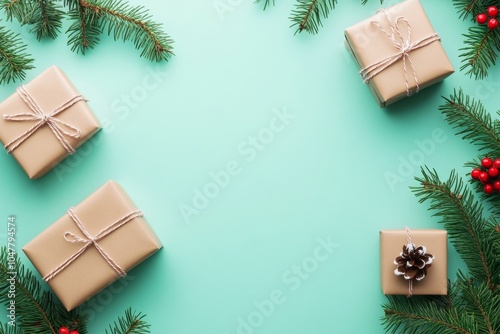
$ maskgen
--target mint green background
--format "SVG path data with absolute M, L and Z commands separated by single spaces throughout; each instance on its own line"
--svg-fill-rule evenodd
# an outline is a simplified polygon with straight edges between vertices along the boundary
M 384 175 L 398 172 L 402 160 L 416 159 L 437 169 L 444 179 L 453 167 L 465 176 L 464 162 L 477 155 L 476 149 L 456 136 L 437 109 L 444 96 L 459 87 L 484 102 L 491 112 L 495 111 L 499 71 L 493 68 L 488 79 L 476 82 L 459 71 L 445 81 L 385 110 L 380 109 L 357 73 L 358 69 L 343 45 L 343 29 L 373 14 L 381 5 L 375 0 L 362 7 L 359 2 L 343 0 L 317 36 L 305 34 L 294 36 L 288 18 L 293 1 L 280 1 L 265 12 L 250 1 L 154 1 L 143 2 L 174 39 L 176 56 L 169 63 L 157 65 L 140 58 L 130 43 L 116 43 L 104 36 L 100 45 L 85 56 L 74 54 L 66 45 L 66 36 L 40 43 L 15 23 L 6 24 L 21 33 L 29 44 L 28 50 L 36 59 L 36 68 L 28 73 L 27 81 L 54 63 L 63 69 L 85 97 L 106 128 L 54 171 L 39 180 L 29 180 L 13 158 L 0 151 L 0 195 L 1 243 L 5 243 L 7 214 L 18 215 L 17 246 L 21 247 L 110 178 L 120 182 L 144 213 L 166 247 L 131 272 L 131 280 L 110 287 L 82 307 L 91 317 L 89 333 L 99 333 L 129 306 L 146 313 L 154 333 L 187 334 L 384 333 L 379 320 L 383 313 L 380 304 L 386 301 L 379 288 L 379 230 L 397 228 L 441 228 L 409 190 L 419 167 L 411 163 L 392 189 Z M 455 68 L 460 68 L 459 49 L 469 23 L 459 20 L 450 1 L 421 0 Z M 179 210 L 181 204 L 192 205 L 194 191 L 211 183 L 210 173 L 224 170 L 230 161 L 239 162 L 240 170 L 210 203 L 187 223 Z M 274 109 L 287 110 L 296 117 L 250 162 L 237 149 L 270 124 Z M 310 265 L 319 239 L 329 238 L 339 246 L 305 278 L 286 282 L 293 265 Z M 269 299 L 274 292 L 284 294 L 257 326 L 238 331 L 238 318 L 256 317 L 257 308 L 254 303 Z M 423 154 L 415 141 L 432 140 L 433 131 L 442 131 L 443 140 Z M 449 251 L 449 272 L 452 279 L 462 263 L 452 246 Z M 0 87 L 1 100 L 13 92 L 18 83 Z M 232 9 L 219 16 L 214 8 L 214 3 L 226 3 Z M 157 72 L 156 83 L 149 73 Z M 23 253 L 22 260 L 30 266 Z

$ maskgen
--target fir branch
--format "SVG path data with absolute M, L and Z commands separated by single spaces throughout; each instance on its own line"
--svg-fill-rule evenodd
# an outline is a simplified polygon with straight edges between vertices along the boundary
M 33 60 L 26 52 L 26 45 L 20 40 L 19 35 L 8 30 L 4 27 L 0 27 L 0 85 L 21 79 L 24 79 L 26 75 L 26 71 L 33 68 Z
M 490 290 L 486 284 L 475 281 L 465 278 L 463 274 L 459 273 L 457 281 L 465 307 L 465 311 L 474 316 L 478 325 L 479 333 L 483 333 L 494 334 L 500 332 L 500 292 L 494 290 Z
M 80 334 L 86 334 L 86 319 L 80 315 L 78 310 L 67 312 L 62 305 L 54 296 L 52 292 L 44 290 L 33 273 L 24 267 L 17 255 L 11 252 L 10 254 L 6 247 L 0 248 L 0 303 L 7 306 L 10 302 L 9 294 L 10 284 L 9 279 L 13 280 L 15 287 L 16 317 L 19 327 L 23 328 L 26 334 L 57 334 L 58 327 L 62 324 L 72 324 L 73 328 L 78 330 Z M 14 275 L 13 272 L 12 263 L 15 263 Z M 8 257 L 13 256 L 14 262 Z
M 150 333 L 150 325 L 142 319 L 146 316 L 140 313 L 132 312 L 131 307 L 125 311 L 125 317 L 119 317 L 113 324 L 109 326 L 109 333 L 107 329 L 104 334 L 145 334 Z
M 22 24 L 29 23 L 26 18 L 30 16 L 29 14 L 32 10 L 31 11 L 32 6 L 32 2 L 29 0 L 0 0 L 0 10 L 4 10 L 6 14 L 7 20 L 12 21 L 13 18 L 15 18 Z
M 105 0 L 92 2 L 90 1 L 78 0 L 78 6 L 80 10 L 78 17 L 81 26 L 72 25 L 69 30 L 71 36 L 69 43 L 74 51 L 75 49 L 84 53 L 88 47 L 93 47 L 98 41 L 98 36 L 106 27 L 108 35 L 113 35 L 115 40 L 120 39 L 124 41 L 132 41 L 136 49 L 142 49 L 140 56 L 152 61 L 159 61 L 167 60 L 173 55 L 172 48 L 173 41 L 167 34 L 162 31 L 162 25 L 151 20 L 151 14 L 142 6 L 132 7 L 120 0 Z M 73 10 L 72 18 L 76 17 Z
M 463 312 L 459 312 L 459 308 L 448 308 L 440 306 L 429 299 L 424 297 L 419 298 L 417 297 L 407 298 L 403 296 L 387 296 L 389 303 L 383 305 L 384 311 L 384 317 L 381 322 L 384 325 L 386 332 L 405 334 L 422 333 L 459 334 L 479 334 L 475 320 L 473 316 Z
M 67 31 L 69 38 L 68 45 L 71 45 L 71 50 L 84 55 L 87 49 L 93 49 L 100 41 L 99 37 L 101 33 L 98 19 L 91 10 L 82 6 L 78 0 L 65 0 L 66 5 L 69 7 L 69 17 L 73 22 Z
M 46 37 L 54 39 L 58 36 L 62 24 L 62 20 L 64 16 L 64 13 L 59 5 L 53 0 L 37 0 L 33 6 L 33 10 L 31 16 L 27 18 L 33 25 L 31 32 L 36 33 L 37 39 L 40 40 Z
M 275 0 L 268 0 L 264 0 L 264 6 L 263 10 L 266 10 L 267 7 L 271 5 L 271 1 L 272 1 L 272 5 L 274 6 L 275 4 Z M 255 0 L 254 3 L 257 4 L 263 1 L 261 0 Z
M 4 324 L 0 322 L 0 334 L 25 334 L 24 330 L 19 326 L 14 326 L 6 324 L 4 326 Z
M 497 53 L 500 49 L 500 33 L 498 29 L 491 30 L 484 26 L 471 26 L 467 34 L 463 34 L 466 38 L 464 42 L 465 47 L 458 49 L 464 52 L 459 55 L 459 57 L 463 58 L 460 70 L 467 70 L 465 73 L 476 79 L 482 79 L 488 75 L 488 68 L 495 64 L 497 57 Z
M 466 19 L 470 16 L 474 17 L 477 14 L 483 11 L 487 6 L 485 2 L 485 0 L 453 0 L 455 6 L 458 10 L 460 14 L 459 17 L 460 18 Z
M 446 103 L 438 108 L 444 115 L 447 121 L 456 129 L 462 129 L 456 133 L 463 136 L 462 138 L 468 140 L 472 143 L 478 145 L 480 150 L 486 151 L 486 155 L 500 157 L 500 132 L 495 130 L 495 127 L 498 127 L 498 123 L 492 121 L 491 115 L 485 109 L 481 102 L 464 95 L 462 90 L 455 91 L 449 98 L 445 98 Z
M 498 280 L 500 268 L 499 258 L 495 251 L 491 238 L 492 225 L 490 220 L 483 219 L 483 207 L 475 200 L 471 191 L 466 188 L 461 178 L 453 170 L 447 182 L 442 182 L 435 170 L 422 169 L 422 178 L 415 178 L 421 186 L 411 188 L 421 202 L 430 201 L 430 210 L 435 211 L 434 216 L 439 216 L 450 234 L 450 238 L 457 251 L 467 265 L 471 275 L 477 279 L 486 283 L 491 290 L 495 289 L 500 282 Z
M 322 18 L 328 18 L 330 11 L 334 9 L 337 1 L 335 0 L 297 0 L 295 7 L 292 11 L 290 19 L 293 23 L 291 27 L 297 26 L 297 29 L 295 33 L 299 33 L 304 30 L 310 33 L 314 34 L 318 33 L 319 27 L 322 26 Z

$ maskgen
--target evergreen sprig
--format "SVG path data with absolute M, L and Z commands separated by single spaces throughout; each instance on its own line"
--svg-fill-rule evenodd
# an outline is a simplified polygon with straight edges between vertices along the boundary
M 52 292 L 43 288 L 34 274 L 22 264 L 16 253 L 11 251 L 6 247 L 0 247 L 0 303 L 8 307 L 13 299 L 15 303 L 15 326 L 0 322 L 0 334 L 57 334 L 60 326 L 67 326 L 71 330 L 76 330 L 81 334 L 88 334 L 87 327 L 88 319 L 82 315 L 79 308 L 68 312 Z M 149 334 L 150 325 L 144 321 L 145 315 L 126 309 L 125 317 L 121 317 L 111 325 L 109 334 Z M 11 281 L 15 288 L 11 289 Z M 11 293 L 15 292 L 15 298 Z
M 318 33 L 319 29 L 322 25 L 322 18 L 328 18 L 330 11 L 334 9 L 337 1 L 335 0 L 298 0 L 295 4 L 295 9 L 293 9 L 290 18 L 293 24 L 290 26 L 297 28 L 295 33 L 301 32 L 304 30 L 310 33 L 314 34 Z
M 434 212 L 433 216 L 441 217 L 441 222 L 449 233 L 452 243 L 466 264 L 471 275 L 476 279 L 486 283 L 489 288 L 493 290 L 500 286 L 500 259 L 493 249 L 493 232 L 495 225 L 495 221 L 483 217 L 484 208 L 474 197 L 473 193 L 465 187 L 465 181 L 453 170 L 446 182 L 441 181 L 435 170 L 422 168 L 422 177 L 415 178 L 421 185 L 412 188 L 421 203 L 430 201 L 430 210 Z
M 107 329 L 105 332 L 107 334 L 145 334 L 150 333 L 150 325 L 142 319 L 146 316 L 140 313 L 134 312 L 130 308 L 125 311 L 125 316 L 118 319 L 118 321 L 115 321 L 114 324 L 109 326 L 109 333 Z
M 159 62 L 164 60 L 168 60 L 173 54 L 172 49 L 173 40 L 167 34 L 162 31 L 162 25 L 151 20 L 152 16 L 145 7 L 141 6 L 133 7 L 120 0 L 85 1 L 83 0 L 65 0 L 70 9 L 69 15 L 75 21 L 68 30 L 69 36 L 69 40 L 68 44 L 75 50 L 84 54 L 88 48 L 93 48 L 99 41 L 99 37 L 104 31 L 113 36 L 115 40 L 132 41 L 136 49 L 143 49 L 140 55 L 150 60 Z
M 456 129 L 459 129 L 456 134 L 478 146 L 479 151 L 486 155 L 500 157 L 500 120 L 493 120 L 491 116 L 486 110 L 480 101 L 474 99 L 464 94 L 462 90 L 455 90 L 449 98 L 444 98 L 446 103 L 440 106 L 439 109 L 445 117 L 446 121 Z
M 291 27 L 296 27 L 295 34 L 305 31 L 311 34 L 317 34 L 323 25 L 323 19 L 327 19 L 335 8 L 338 0 L 296 0 L 294 7 L 291 11 L 290 19 L 292 23 Z M 264 10 L 271 5 L 271 1 L 273 6 L 275 4 L 275 0 L 254 0 L 255 3 L 260 3 L 264 1 Z M 362 5 L 366 4 L 368 0 L 361 0 Z M 380 0 L 381 5 L 384 0 Z
M 25 268 L 16 254 L 9 251 L 5 246 L 0 249 L 0 303 L 8 307 L 12 299 L 11 281 L 14 284 L 16 321 L 19 327 L 23 328 L 25 334 L 57 334 L 59 326 L 66 324 L 72 324 L 72 327 L 77 330 L 82 334 L 86 334 L 86 319 L 80 314 L 78 310 L 67 312 L 64 307 L 51 292 L 44 289 L 32 272 Z
M 116 40 L 131 41 L 140 52 L 140 56 L 156 62 L 167 61 L 173 56 L 173 40 L 168 34 L 164 32 L 162 24 L 153 21 L 152 16 L 144 6 L 132 6 L 123 0 L 0 0 L 0 7 L 5 13 L 7 20 L 16 20 L 22 25 L 31 25 L 30 32 L 34 33 L 39 41 L 44 38 L 54 39 L 59 35 L 62 25 L 62 20 L 67 16 L 72 22 L 67 31 L 68 37 L 68 43 L 73 51 L 85 54 L 87 50 L 95 47 L 100 41 L 100 36 L 105 32 Z M 24 79 L 26 71 L 32 68 L 33 59 L 26 52 L 26 46 L 21 40 L 18 35 L 3 27 L 0 27 L 0 84 L 4 84 L 14 80 Z
M 15 80 L 24 79 L 26 75 L 26 71 L 33 68 L 33 60 L 26 51 L 26 45 L 21 40 L 18 34 L 8 30 L 7 28 L 0 26 L 0 84 L 5 84 Z
M 388 303 L 384 304 L 384 317 L 382 322 L 387 333 L 392 333 L 408 334 L 419 333 L 460 334 L 496 334 L 500 329 L 499 311 L 500 303 L 500 294 L 496 291 L 491 290 L 483 283 L 469 279 L 459 272 L 456 283 L 449 287 L 449 295 L 436 297 L 426 296 L 420 296 L 409 298 L 398 296 L 388 296 Z
M 488 75 L 488 69 L 495 64 L 500 50 L 500 34 L 499 29 L 488 29 L 486 25 L 479 25 L 475 20 L 477 14 L 485 12 L 488 6 L 495 5 L 500 7 L 500 1 L 484 0 L 452 0 L 459 12 L 459 17 L 465 20 L 469 19 L 473 24 L 464 35 L 465 39 L 464 43 L 464 47 L 459 50 L 463 52 L 459 55 L 462 59 L 462 64 L 460 70 L 465 70 L 468 75 L 477 79 L 482 79 Z

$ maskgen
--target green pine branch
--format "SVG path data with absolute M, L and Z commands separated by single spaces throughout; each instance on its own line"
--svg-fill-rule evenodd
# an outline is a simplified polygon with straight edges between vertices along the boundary
M 473 315 L 480 333 L 500 333 L 500 314 L 499 310 L 500 306 L 500 298 L 499 287 L 495 290 L 491 290 L 487 284 L 470 279 L 467 279 L 463 274 L 459 273 L 459 278 L 457 281 L 463 302 L 464 309 L 462 310 L 469 314 Z
M 320 27 L 322 27 L 322 19 L 328 18 L 330 11 L 334 9 L 337 1 L 335 0 L 297 0 L 295 7 L 292 11 L 290 18 L 292 22 L 291 27 L 295 27 L 297 28 L 295 33 L 299 33 L 305 30 L 310 33 L 314 34 L 318 33 Z
M 419 296 L 408 298 L 401 296 L 388 296 L 388 303 L 384 304 L 384 316 L 381 320 L 386 332 L 406 334 L 414 333 L 465 334 L 497 334 L 500 329 L 500 294 L 498 289 L 490 290 L 486 284 L 468 278 L 459 272 L 456 282 L 449 287 L 449 295 L 436 297 L 428 296 Z
M 26 46 L 20 39 L 19 35 L 5 28 L 0 26 L 0 84 L 5 84 L 15 80 L 24 79 L 26 74 L 26 71 L 33 68 L 33 60 L 26 51 Z
M 456 89 L 449 98 L 445 98 L 446 103 L 438 108 L 443 114 L 448 123 L 456 129 L 460 129 L 456 134 L 476 145 L 479 146 L 479 150 L 484 152 L 484 154 L 489 156 L 500 157 L 500 133 L 498 120 L 493 121 L 491 116 L 486 110 L 480 101 L 471 98 L 465 95 L 461 89 L 457 93 Z
M 131 6 L 123 0 L 64 0 L 63 5 L 60 4 L 61 0 L 0 0 L 0 10 L 4 11 L 8 20 L 16 19 L 22 25 L 31 25 L 30 31 L 35 34 L 38 40 L 45 38 L 55 39 L 58 35 L 62 26 L 62 20 L 67 15 L 72 23 L 67 31 L 68 37 L 68 44 L 74 52 L 85 54 L 87 50 L 95 47 L 100 41 L 100 35 L 106 33 L 116 40 L 131 41 L 137 50 L 141 51 L 140 56 L 152 61 L 168 61 L 173 55 L 173 39 L 163 31 L 162 25 L 152 20 L 152 16 L 144 6 Z M 24 79 L 26 70 L 33 68 L 33 61 L 25 51 L 26 45 L 20 41 L 19 36 L 4 28 L 0 27 L 0 84 L 4 84 L 14 80 Z M 68 8 L 67 12 L 63 11 L 64 7 Z
M 475 200 L 472 192 L 466 188 L 462 179 L 453 170 L 446 182 L 441 181 L 436 171 L 422 168 L 422 177 L 415 178 L 421 185 L 411 188 L 421 202 L 430 202 L 430 210 L 434 212 L 433 216 L 438 216 L 448 232 L 454 246 L 466 264 L 471 275 L 476 279 L 486 283 L 491 290 L 496 289 L 500 284 L 500 259 L 493 245 L 494 236 L 493 232 L 495 224 L 493 220 L 483 218 L 483 206 Z
M 1 321 L 0 323 L 0 334 L 25 334 L 24 330 L 20 327 L 18 326 L 14 326 L 6 324 L 3 324 Z
M 16 253 L 10 253 L 6 247 L 0 248 L 0 303 L 8 307 L 13 299 L 15 301 L 16 321 L 19 327 L 23 328 L 26 334 L 57 334 L 60 326 L 64 324 L 72 324 L 73 328 L 77 330 L 82 334 L 86 334 L 86 320 L 79 314 L 78 310 L 67 312 L 62 305 L 53 294 L 42 287 L 33 273 L 24 267 Z M 11 287 L 15 287 L 14 291 Z
M 275 5 L 275 0 L 264 0 L 264 8 L 263 8 L 264 10 L 269 6 L 271 5 L 271 1 L 273 6 Z M 262 2 L 262 0 L 255 0 L 254 3 L 257 4 Z
M 29 22 L 33 24 L 31 31 L 36 34 L 38 41 L 45 37 L 55 39 L 59 34 L 62 24 L 62 20 L 64 16 L 64 13 L 61 6 L 56 3 L 60 1 L 48 0 L 37 0 L 36 2 L 32 2 L 32 8 L 31 15 L 26 18 Z
M 65 326 L 72 330 L 76 330 L 81 334 L 88 334 L 87 329 L 88 319 L 81 314 L 78 308 L 68 313 L 51 291 L 45 290 L 39 282 L 35 275 L 22 264 L 16 253 L 11 252 L 5 247 L 0 247 L 0 303 L 7 307 L 15 300 L 15 327 L 11 324 L 0 322 L 0 334 L 58 334 L 58 330 L 61 326 Z M 133 312 L 130 308 L 125 311 L 125 316 L 120 318 L 109 326 L 109 334 L 150 334 L 150 325 L 144 321 L 145 315 L 139 312 Z
M 125 316 L 120 318 L 111 325 L 109 327 L 109 333 L 107 329 L 105 332 L 107 334 L 145 334 L 150 333 L 150 325 L 146 323 L 143 319 L 146 316 L 140 313 L 134 312 L 129 308 L 125 312 Z
M 480 101 L 470 98 L 460 90 L 454 92 L 449 98 L 445 98 L 446 103 L 439 107 L 445 118 L 457 131 L 456 134 L 462 136 L 462 138 L 478 146 L 478 150 L 483 153 L 477 159 L 466 163 L 464 167 L 469 167 L 471 170 L 480 166 L 480 162 L 483 157 L 487 156 L 495 158 L 500 157 L 500 123 L 498 119 L 493 120 L 491 116 L 484 107 Z M 492 214 L 496 215 L 500 215 L 500 195 L 496 194 L 488 195 L 484 193 L 482 184 L 470 180 L 483 202 L 489 202 L 491 205 L 490 209 Z
M 479 0 L 453 0 L 455 6 L 458 10 L 460 18 L 467 19 L 473 17 L 479 13 L 484 12 L 487 7 L 488 6 L 492 5 L 491 1 Z
M 495 64 L 498 56 L 497 53 L 500 49 L 500 34 L 499 29 L 490 30 L 484 25 L 475 25 L 469 28 L 468 33 L 464 34 L 465 38 L 464 47 L 459 49 L 462 53 L 458 56 L 462 59 L 461 71 L 465 71 L 466 74 L 477 79 L 482 79 L 488 75 L 488 69 Z
M 172 48 L 173 40 L 167 34 L 162 31 L 162 25 L 151 20 L 152 16 L 143 6 L 132 7 L 125 2 L 118 0 L 86 1 L 82 0 L 66 0 L 70 8 L 70 18 L 75 20 L 68 30 L 70 38 L 68 43 L 75 51 L 84 53 L 89 48 L 93 48 L 99 41 L 99 35 L 106 31 L 108 35 L 112 35 L 115 40 L 132 41 L 136 49 L 142 50 L 140 56 L 158 62 L 169 59 L 173 55 Z
M 416 333 L 463 334 L 479 334 L 478 327 L 472 314 L 462 312 L 456 307 L 444 307 L 440 303 L 436 303 L 427 297 L 417 297 L 407 298 L 403 296 L 387 296 L 389 302 L 383 305 L 384 311 L 384 315 L 382 323 L 387 333 L 411 334 Z
M 322 26 L 322 20 L 328 18 L 331 11 L 335 9 L 337 0 L 297 0 L 291 12 L 290 19 L 292 23 L 291 27 L 296 27 L 295 34 L 306 31 L 312 34 L 317 34 Z M 275 0 L 256 0 L 253 2 L 257 4 L 264 1 L 264 10 L 271 5 L 275 5 Z M 369 1 L 367 0 L 361 0 L 361 3 L 364 5 Z M 381 5 L 384 0 L 380 0 Z

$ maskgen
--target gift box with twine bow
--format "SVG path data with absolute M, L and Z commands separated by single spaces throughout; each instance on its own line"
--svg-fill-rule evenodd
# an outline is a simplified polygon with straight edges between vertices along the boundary
M 113 181 L 109 181 L 74 208 L 70 208 L 66 214 L 23 247 L 24 252 L 43 278 L 49 285 L 68 311 L 73 309 L 119 278 L 125 276 L 128 271 L 161 248 L 161 243 L 144 218 L 143 213 L 139 211 L 120 185 Z
M 346 43 L 360 69 L 361 77 L 367 84 L 381 107 L 385 107 L 399 100 L 416 93 L 420 90 L 442 80 L 453 73 L 454 69 L 441 44 L 440 38 L 433 28 L 419 0 L 408 0 L 401 3 L 379 11 L 372 17 L 358 23 L 345 30 Z
M 89 107 L 85 99 L 76 89 L 62 70 L 55 66 L 51 66 L 27 84 L 20 87 L 9 97 L 0 104 L 0 139 L 8 153 L 13 155 L 31 179 L 41 177 L 80 146 L 100 129 L 101 125 Z

